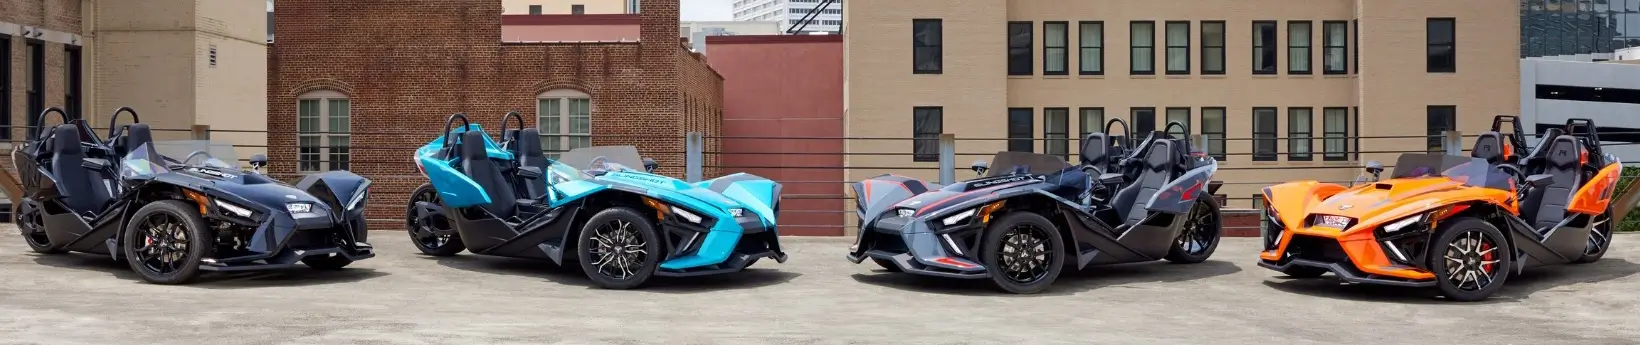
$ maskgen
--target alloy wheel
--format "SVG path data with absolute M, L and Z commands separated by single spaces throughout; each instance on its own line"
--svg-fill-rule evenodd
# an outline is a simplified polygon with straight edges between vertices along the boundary
M 42 217 L 37 209 L 18 214 L 18 224 L 24 238 L 32 246 L 41 248 L 50 246 L 50 242 L 44 230 L 43 221 Z
M 1493 283 L 1495 275 L 1499 271 L 1500 253 L 1495 253 L 1498 247 L 1494 240 L 1479 230 L 1467 230 L 1449 243 L 1445 254 L 1447 277 L 1449 283 L 1460 290 L 1469 291 L 1482 290 Z
M 591 239 L 596 243 L 590 252 L 594 259 L 592 266 L 596 267 L 599 274 L 619 280 L 631 279 L 642 269 L 649 254 L 645 248 L 649 239 L 640 234 L 630 221 L 619 219 L 615 219 L 597 227 Z
M 1207 250 L 1216 234 L 1212 233 L 1214 230 L 1215 214 L 1203 207 L 1199 204 L 1192 208 L 1187 217 L 1187 221 L 1175 242 L 1177 246 L 1189 255 L 1198 255 Z
M 1608 247 L 1608 243 L 1611 239 L 1613 225 L 1611 224 L 1609 215 L 1603 215 L 1596 219 L 1592 226 L 1585 251 L 1584 256 L 1591 256 L 1598 255 Z
M 407 217 L 407 227 L 411 233 L 411 237 L 424 247 L 430 249 L 438 249 L 449 243 L 453 235 L 444 230 L 450 230 L 450 225 L 448 219 L 441 215 L 432 216 L 425 219 L 418 219 L 412 211 Z M 441 200 L 435 191 L 424 191 L 412 197 L 411 206 L 418 202 L 425 202 L 433 204 L 440 204 Z M 445 234 L 439 234 L 434 231 L 445 232 Z
M 1002 245 L 997 254 L 999 258 L 998 262 L 1007 278 L 1018 283 L 1031 283 L 1044 278 L 1050 270 L 1049 263 L 1053 262 L 1051 257 L 1056 254 L 1050 247 L 1049 233 L 1045 230 L 1028 224 L 1021 224 L 1007 230 L 1002 237 Z
M 166 213 L 156 213 L 143 220 L 140 229 L 139 246 L 135 249 L 136 259 L 145 268 L 152 272 L 162 274 L 172 274 L 182 269 L 189 250 L 188 230 L 181 220 L 174 216 Z

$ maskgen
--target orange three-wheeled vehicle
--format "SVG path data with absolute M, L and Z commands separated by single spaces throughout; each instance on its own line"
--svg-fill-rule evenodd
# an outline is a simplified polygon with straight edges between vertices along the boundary
M 1621 169 L 1619 160 L 1602 152 L 1595 125 L 1587 119 L 1569 119 L 1564 129 L 1546 129 L 1537 148 L 1527 150 L 1515 116 L 1495 117 L 1491 131 L 1479 136 L 1470 157 L 1436 154 L 1403 154 L 1397 161 L 1389 179 L 1377 180 L 1384 167 L 1369 161 L 1367 169 L 1373 181 L 1346 186 L 1314 181 L 1294 181 L 1263 189 L 1269 225 L 1263 236 L 1259 265 L 1294 277 L 1311 278 L 1330 272 L 1348 282 L 1417 287 L 1436 287 L 1447 299 L 1462 301 L 1482 300 L 1495 293 L 1511 274 L 1530 266 L 1595 262 L 1608 250 L 1614 225 L 1610 205 Z M 1513 134 L 1498 132 L 1504 122 L 1512 123 Z

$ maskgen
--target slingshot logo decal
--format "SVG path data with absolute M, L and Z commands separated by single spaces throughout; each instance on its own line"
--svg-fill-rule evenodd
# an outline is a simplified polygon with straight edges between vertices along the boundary
M 1338 207 L 1339 210 L 1347 210 L 1353 207 L 1352 205 L 1347 204 L 1343 204 Z
M 218 178 L 233 179 L 239 177 L 236 175 L 230 174 L 211 169 L 200 168 L 196 167 L 192 167 L 187 169 L 188 172 L 196 173 L 213 176 Z
M 988 187 L 1002 184 L 1018 182 L 1030 180 L 1042 181 L 1045 180 L 1042 176 L 1026 175 L 1024 176 L 1013 176 L 974 182 L 969 185 L 969 189 L 975 189 Z

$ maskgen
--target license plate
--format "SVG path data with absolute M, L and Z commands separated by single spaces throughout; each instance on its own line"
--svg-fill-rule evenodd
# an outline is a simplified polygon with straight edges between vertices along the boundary
M 1346 227 L 1350 221 L 1349 217 L 1330 215 L 1320 215 L 1315 225 L 1342 229 Z

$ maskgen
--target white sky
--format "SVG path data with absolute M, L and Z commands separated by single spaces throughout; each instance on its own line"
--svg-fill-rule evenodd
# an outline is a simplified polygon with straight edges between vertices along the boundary
M 732 0 L 681 0 L 681 10 L 680 19 L 684 21 L 725 21 L 732 20 Z

